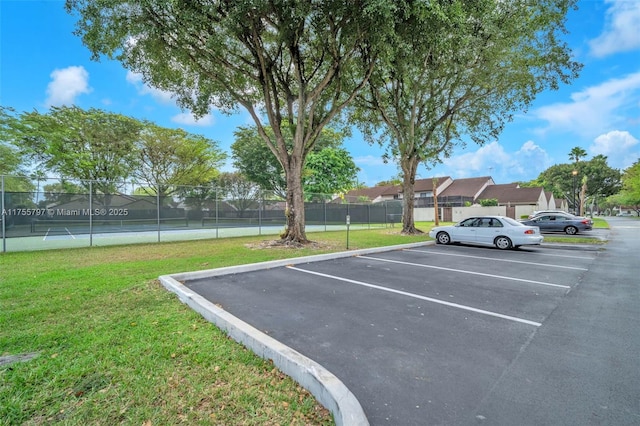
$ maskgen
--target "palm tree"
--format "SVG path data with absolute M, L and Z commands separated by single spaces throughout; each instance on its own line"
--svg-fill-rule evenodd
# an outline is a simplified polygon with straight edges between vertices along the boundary
M 587 155 L 586 151 L 580 147 L 575 147 L 571 149 L 569 154 L 569 158 L 575 162 L 574 168 L 572 172 L 572 206 L 575 214 L 580 214 L 582 210 L 582 199 L 576 200 L 576 178 L 578 174 L 577 166 L 580 159 Z M 577 200 L 580 204 L 580 208 L 576 208 Z
M 587 153 L 585 150 L 580 147 L 576 147 L 572 148 L 569 154 L 569 158 L 576 163 L 578 163 L 579 162 L 581 158 L 586 157 Z

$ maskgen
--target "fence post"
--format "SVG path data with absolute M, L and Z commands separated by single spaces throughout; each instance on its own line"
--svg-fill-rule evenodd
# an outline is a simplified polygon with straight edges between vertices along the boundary
M 384 225 L 386 229 L 388 226 L 387 220 L 388 218 L 387 203 L 385 200 L 384 205 Z
M 263 194 L 261 191 L 260 194 L 258 204 L 258 210 L 259 230 L 259 234 L 261 237 L 262 233 L 262 214 L 263 198 Z
M 93 200 L 92 196 L 93 190 L 92 182 L 90 179 L 89 184 L 89 229 L 90 243 L 90 247 L 92 247 L 93 239 Z
M 5 184 L 4 175 L 0 176 L 1 183 L 1 187 L 0 191 L 1 197 L 1 208 L 2 212 L 1 216 L 2 228 L 2 240 L 3 252 L 6 252 L 6 235 L 5 237 L 6 227 L 5 222 L 6 222 L 5 199 Z
M 217 197 L 218 192 L 218 188 L 216 187 L 215 191 L 214 189 L 215 207 L 215 218 L 216 234 L 216 238 L 219 238 L 219 225 L 218 220 L 219 222 L 218 211 L 218 195 Z
M 324 227 L 325 233 L 327 230 L 327 203 L 325 202 L 323 203 L 324 215 Z
M 161 242 L 161 233 L 160 228 L 161 224 L 160 219 L 160 202 L 159 185 L 157 185 L 156 190 L 157 213 L 157 242 Z

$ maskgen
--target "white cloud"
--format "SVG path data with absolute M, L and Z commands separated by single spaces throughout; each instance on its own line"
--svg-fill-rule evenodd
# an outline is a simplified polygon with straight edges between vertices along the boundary
M 470 152 L 444 159 L 443 164 L 454 171 L 453 176 L 459 178 L 474 177 L 480 175 L 491 175 L 492 171 L 506 164 L 511 162 L 510 155 L 506 153 L 503 147 L 499 143 L 495 141 L 481 147 L 476 152 Z
M 495 141 L 480 148 L 473 152 L 469 152 L 443 160 L 443 163 L 448 170 L 447 174 L 455 178 L 463 178 L 490 175 L 498 182 L 504 183 L 516 180 L 530 180 L 536 177 L 542 171 L 549 167 L 552 162 L 547 152 L 532 141 L 526 141 L 516 152 L 507 152 L 499 142 Z
M 610 6 L 606 13 L 605 27 L 600 35 L 589 43 L 593 55 L 600 58 L 620 52 L 629 51 L 636 49 L 640 49 L 640 2 L 635 0 L 607 0 Z
M 194 115 L 190 113 L 181 113 L 172 117 L 171 121 L 181 124 L 186 125 L 197 126 L 201 126 L 205 127 L 214 124 L 214 118 L 211 114 L 207 114 L 204 116 L 196 119 Z
M 359 166 L 378 166 L 385 165 L 385 164 L 382 157 L 381 156 L 379 157 L 371 155 L 368 155 L 364 156 L 359 156 L 354 158 L 354 162 Z
M 153 97 L 156 101 L 162 104 L 171 104 L 173 101 L 173 94 L 170 92 L 147 86 L 143 81 L 142 75 L 134 72 L 128 71 L 126 77 L 126 81 L 131 84 L 135 86 L 137 90 L 140 95 L 149 95 Z
M 590 153 L 594 155 L 604 155 L 608 157 L 608 166 L 615 168 L 624 169 L 630 166 L 640 158 L 640 141 L 628 132 L 615 130 L 601 135 L 597 137 L 589 148 Z
M 620 78 L 609 80 L 599 85 L 589 87 L 582 91 L 571 94 L 572 103 L 558 103 L 542 107 L 532 111 L 532 115 L 550 124 L 541 131 L 555 130 L 568 131 L 588 137 L 611 130 L 611 128 L 629 124 L 632 117 L 637 117 L 640 104 L 640 72 Z
M 55 69 L 50 75 L 52 81 L 48 84 L 46 92 L 47 96 L 45 103 L 47 107 L 54 106 L 73 105 L 80 94 L 89 94 L 92 90 L 88 85 L 89 76 L 88 72 L 81 66 L 71 66 L 63 69 Z
M 522 146 L 513 156 L 511 169 L 512 173 L 518 176 L 525 177 L 529 176 L 533 173 L 536 176 L 542 171 L 546 169 L 552 165 L 552 160 L 546 151 L 532 141 L 527 141 Z

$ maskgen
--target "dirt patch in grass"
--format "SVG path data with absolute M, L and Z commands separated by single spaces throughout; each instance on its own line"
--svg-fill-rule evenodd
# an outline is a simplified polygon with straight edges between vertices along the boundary
M 281 249 L 298 250 L 302 248 L 317 251 L 334 250 L 340 248 L 339 244 L 334 242 L 312 241 L 305 244 L 301 243 L 296 243 L 279 240 L 266 240 L 257 242 L 244 244 L 244 246 L 252 250 L 269 249 Z
M 0 366 L 8 365 L 19 362 L 25 362 L 35 358 L 40 354 L 36 352 L 31 353 L 27 353 L 14 355 L 0 356 Z

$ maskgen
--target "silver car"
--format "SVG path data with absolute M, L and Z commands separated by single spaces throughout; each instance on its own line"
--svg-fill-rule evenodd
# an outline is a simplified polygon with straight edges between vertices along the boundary
M 433 227 L 429 234 L 430 237 L 435 239 L 437 244 L 466 243 L 485 245 L 491 245 L 503 250 L 514 248 L 524 245 L 540 245 L 544 239 L 537 227 L 533 226 L 527 226 L 513 219 L 502 216 L 479 216 L 466 219 L 454 225 Z
M 522 221 L 523 224 L 531 226 L 537 226 L 543 232 L 563 232 L 569 235 L 574 235 L 580 232 L 591 230 L 593 226 L 593 221 L 588 218 L 573 215 L 566 213 L 557 212 L 555 213 L 547 213 L 538 215 L 533 218 Z

